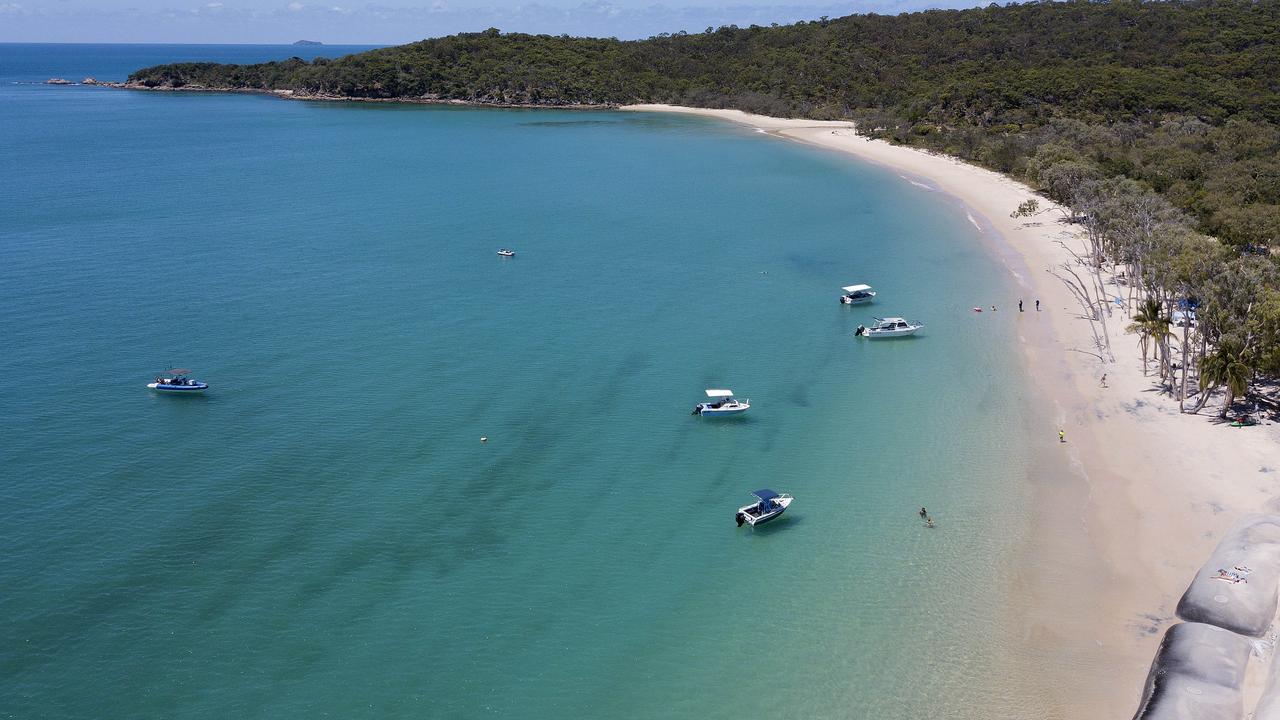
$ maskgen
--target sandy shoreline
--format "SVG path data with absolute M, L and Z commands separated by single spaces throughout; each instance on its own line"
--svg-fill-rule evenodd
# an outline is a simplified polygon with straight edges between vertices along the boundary
M 1029 479 L 1036 497 L 1032 535 L 1016 580 L 1010 610 L 1020 657 L 1015 660 L 1040 679 L 1026 689 L 1042 696 L 1046 718 L 1132 717 L 1161 634 L 1173 621 L 1177 601 L 1226 528 L 1244 513 L 1280 507 L 1280 457 L 1276 424 L 1238 430 L 1214 422 L 1216 399 L 1198 415 L 1179 414 L 1176 400 L 1157 392 L 1153 379 L 1143 377 L 1137 338 L 1124 334 L 1128 314 L 1118 310 L 1106 321 L 1115 363 L 1103 362 L 1093 354 L 1092 333 L 1079 305 L 1062 282 L 1048 271 L 1071 259 L 1062 242 L 1079 247 L 1057 206 L 1039 197 L 1041 212 L 1030 219 L 1009 217 L 1022 201 L 1037 197 L 1030 188 L 1004 176 L 952 158 L 857 136 L 848 122 L 777 119 L 740 112 L 640 104 L 624 110 L 687 113 L 739 122 L 776 136 L 829 149 L 889 168 L 925 191 L 938 191 L 958 199 L 996 252 L 1016 255 L 1002 258 L 1025 290 L 1026 313 L 1019 314 L 1013 297 L 1000 309 L 1020 323 L 1020 336 L 1038 394 L 1032 401 L 1047 424 L 1034 451 L 1041 474 Z M 1269 666 L 1256 661 L 1250 665 L 1246 707 L 1252 708 Z M 1057 428 L 1065 429 L 1067 444 L 1058 443 Z

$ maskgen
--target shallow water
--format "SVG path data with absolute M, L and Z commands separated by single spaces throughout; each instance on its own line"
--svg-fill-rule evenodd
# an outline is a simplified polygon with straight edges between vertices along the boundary
M 0 46 L 0 197 L 14 199 L 0 216 L 0 435 L 4 481 L 0 486 L 0 695 L 14 717 L 235 716 L 741 717 L 1013 717 L 1027 703 L 1006 686 L 1001 612 L 1027 498 L 1025 374 L 1016 355 L 1016 313 L 970 313 L 971 305 L 1016 304 L 1015 284 L 957 206 L 888 172 L 713 121 L 660 115 L 288 102 L 260 96 L 154 93 L 16 84 L 80 69 L 104 79 L 159 60 L 118 46 L 100 71 L 73 46 Z M 783 520 L 755 530 L 734 528 L 733 511 L 761 486 L 797 496 Z M 203 398 L 155 397 L 143 385 L 171 363 L 194 367 L 213 389 Z M 717 422 L 688 415 L 706 387 L 731 387 L 754 404 L 744 419 Z M 925 321 L 920 338 L 872 342 L 852 337 L 854 327 L 881 313 Z M 879 302 L 854 308 L 837 305 L 839 286 L 871 282 Z M 926 531 L 914 514 L 924 503 L 940 526 Z M 230 52 L 186 46 L 183 57 Z

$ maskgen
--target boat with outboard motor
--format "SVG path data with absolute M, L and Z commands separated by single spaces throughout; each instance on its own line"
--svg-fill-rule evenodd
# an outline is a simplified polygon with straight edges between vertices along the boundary
M 506 257 L 514 257 L 516 254 L 514 250 L 504 248 L 498 250 L 497 253 L 499 256 Z
M 869 285 L 861 284 L 842 287 L 843 293 L 840 298 L 840 303 L 851 305 L 869 303 L 875 298 L 877 293 Z
M 731 390 L 725 389 L 707 389 L 705 392 L 710 401 L 697 404 L 692 411 L 692 415 L 713 416 L 727 416 L 743 414 L 750 406 L 749 400 L 734 398 Z
M 179 394 L 194 394 L 203 392 L 209 388 L 208 384 L 189 377 L 191 370 L 174 368 L 157 377 L 154 382 L 148 384 L 147 388 L 160 392 Z
M 782 515 L 794 498 L 789 494 L 781 494 L 769 489 L 760 489 L 749 494 L 757 498 L 757 502 L 740 508 L 735 515 L 736 526 L 740 527 L 745 523 L 753 526 L 771 521 Z
M 855 332 L 855 336 L 864 336 L 870 338 L 883 338 L 902 337 L 912 335 L 925 326 L 922 324 L 909 322 L 902 318 L 874 318 L 875 322 L 870 326 L 859 325 Z

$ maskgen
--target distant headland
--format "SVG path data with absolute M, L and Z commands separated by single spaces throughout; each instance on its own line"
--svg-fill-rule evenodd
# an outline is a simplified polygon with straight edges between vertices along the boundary
M 308 62 L 300 58 L 250 65 L 179 63 L 139 69 L 124 84 L 138 89 L 261 92 L 295 99 L 462 103 L 514 107 L 606 107 L 642 103 L 737 109 L 770 116 L 853 121 L 866 135 L 956 156 L 1046 188 L 1057 201 L 1071 200 L 1045 170 L 1066 164 L 1076 177 L 1121 175 L 1146 183 L 1196 219 L 1198 228 L 1236 247 L 1266 247 L 1280 238 L 1280 193 L 1245 182 L 1280 152 L 1280 82 L 1259 55 L 1280 33 L 1280 16 L 1274 4 L 1208 0 L 1204 2 L 1033 3 L 887 15 L 865 14 L 786 25 L 708 28 L 703 33 L 665 33 L 640 41 L 499 32 L 495 28 Z
M 324 44 L 319 41 L 305 40 L 298 40 L 291 44 L 298 46 L 320 46 Z

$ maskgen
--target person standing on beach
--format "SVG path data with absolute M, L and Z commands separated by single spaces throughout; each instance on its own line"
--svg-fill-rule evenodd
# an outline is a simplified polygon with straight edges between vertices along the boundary
M 1040 301 L 1038 298 L 1036 301 L 1036 311 L 1039 312 L 1040 310 Z
M 1023 312 L 1023 301 L 1020 299 L 1018 303 L 1019 311 L 1019 312 Z
M 1060 429 L 1058 434 L 1059 434 L 1060 443 L 1065 443 L 1065 433 L 1063 429 Z
M 1101 387 L 1106 388 L 1107 386 L 1106 382 L 1107 376 L 1108 375 L 1104 373 L 1101 378 Z

